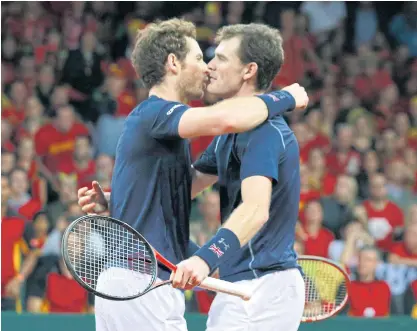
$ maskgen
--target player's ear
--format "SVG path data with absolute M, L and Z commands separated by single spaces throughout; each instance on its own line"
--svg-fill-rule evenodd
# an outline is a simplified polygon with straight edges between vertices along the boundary
M 167 69 L 168 71 L 173 73 L 174 74 L 178 74 L 178 73 L 180 69 L 180 62 L 174 53 L 170 53 L 167 58 L 167 64 L 166 62 Z
M 243 79 L 245 81 L 252 79 L 257 76 L 256 75 L 258 70 L 258 65 L 254 62 L 250 62 L 250 63 L 244 66 Z

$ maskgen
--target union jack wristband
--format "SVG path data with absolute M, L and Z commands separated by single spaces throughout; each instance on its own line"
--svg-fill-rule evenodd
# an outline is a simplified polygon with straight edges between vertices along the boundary
M 215 236 L 208 242 L 199 249 L 194 255 L 198 256 L 205 261 L 208 265 L 211 271 L 218 267 L 218 265 L 232 256 L 235 252 L 241 248 L 240 242 L 238 238 L 233 231 L 224 228 L 220 228 Z
M 287 111 L 294 110 L 296 103 L 294 97 L 290 93 L 286 91 L 273 91 L 273 92 L 262 94 L 256 96 L 264 101 L 268 109 L 268 119 L 271 119 L 277 116 L 283 115 Z

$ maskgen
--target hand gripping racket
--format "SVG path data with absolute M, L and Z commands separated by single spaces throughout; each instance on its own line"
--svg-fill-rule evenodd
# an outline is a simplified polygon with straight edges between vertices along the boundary
M 314 322 L 323 320 L 332 317 L 341 311 L 346 305 L 348 301 L 348 291 L 350 284 L 350 280 L 348 275 L 343 268 L 331 260 L 315 256 L 301 255 L 298 259 L 298 263 L 302 268 L 304 273 L 305 289 L 305 306 L 302 318 L 302 322 Z
M 88 291 L 100 297 L 111 300 L 120 301 L 133 299 L 141 296 L 154 289 L 164 285 L 171 284 L 171 281 L 157 281 L 158 263 L 174 272 L 177 267 L 165 258 L 151 246 L 145 238 L 129 225 L 119 220 L 109 217 L 94 215 L 88 215 L 79 218 L 69 225 L 64 233 L 62 241 L 62 252 L 65 263 L 69 271 L 77 282 Z M 252 295 L 251 291 L 236 284 L 208 277 L 198 286 L 204 289 L 236 296 L 248 301 Z

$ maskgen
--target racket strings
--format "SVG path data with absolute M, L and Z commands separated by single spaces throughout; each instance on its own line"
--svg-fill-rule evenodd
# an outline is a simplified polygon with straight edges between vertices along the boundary
M 157 265 L 152 251 L 148 244 L 120 224 L 105 219 L 98 216 L 89 218 L 76 224 L 68 235 L 67 252 L 74 271 L 83 282 L 93 290 L 112 297 L 125 297 L 136 296 L 146 291 L 154 283 Z
M 304 273 L 306 300 L 303 316 L 304 319 L 313 319 L 332 315 L 344 305 L 347 295 L 347 283 L 344 275 L 338 268 L 319 260 L 299 260 L 299 261 Z

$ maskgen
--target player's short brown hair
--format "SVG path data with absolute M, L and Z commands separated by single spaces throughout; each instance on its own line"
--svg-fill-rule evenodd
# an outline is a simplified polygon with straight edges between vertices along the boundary
M 178 18 L 174 18 L 169 20 L 155 22 L 147 25 L 145 29 L 139 31 L 136 40 L 135 46 L 131 56 L 132 63 L 137 73 L 143 81 L 146 87 L 150 88 L 162 82 L 165 75 L 165 64 L 169 54 L 175 54 L 180 61 L 184 60 L 189 51 L 186 41 L 186 37 L 196 38 L 196 29 L 193 23 Z
M 263 24 L 250 23 L 252 24 L 237 24 L 223 27 L 219 30 L 216 37 L 216 43 L 236 37 L 241 37 L 241 42 L 239 52 L 239 57 L 243 64 L 247 64 L 254 61 L 258 65 L 257 82 L 257 88 L 260 90 L 265 90 L 269 88 L 274 78 L 281 68 L 284 61 L 283 41 L 279 30 L 275 29 Z

